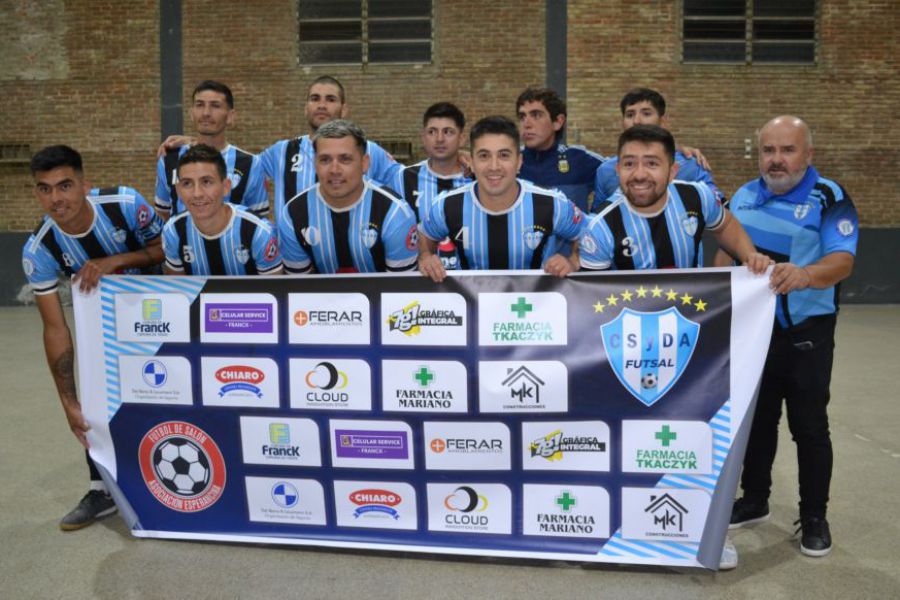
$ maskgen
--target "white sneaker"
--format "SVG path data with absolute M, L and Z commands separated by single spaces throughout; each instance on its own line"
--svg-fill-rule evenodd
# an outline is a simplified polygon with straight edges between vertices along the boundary
M 727 536 L 725 542 L 719 564 L 719 571 L 727 571 L 735 569 L 738 565 L 738 553 L 736 548 L 730 539 Z

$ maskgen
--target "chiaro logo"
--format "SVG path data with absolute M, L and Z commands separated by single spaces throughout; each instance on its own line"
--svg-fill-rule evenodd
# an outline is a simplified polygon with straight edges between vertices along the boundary
M 233 392 L 247 392 L 261 398 L 263 394 L 259 386 L 266 377 L 263 371 L 254 367 L 243 365 L 230 365 L 222 368 L 216 371 L 215 377 L 222 385 L 218 395 L 221 397 Z
M 376 517 L 380 517 L 387 516 L 397 521 L 401 517 L 394 507 L 398 506 L 403 501 L 400 495 L 388 490 L 378 489 L 363 489 L 352 492 L 349 496 L 350 501 L 359 507 L 352 512 L 355 519 L 366 515 Z

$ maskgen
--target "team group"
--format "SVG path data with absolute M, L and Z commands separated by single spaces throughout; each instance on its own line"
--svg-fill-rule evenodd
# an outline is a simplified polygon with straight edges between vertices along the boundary
M 852 201 L 838 183 L 820 176 L 812 165 L 812 135 L 800 118 L 780 115 L 763 125 L 758 135 L 760 177 L 741 187 L 727 204 L 695 149 L 677 147 L 667 125 L 665 99 L 646 87 L 629 91 L 621 101 L 622 127 L 615 156 L 608 159 L 562 141 L 567 117 L 565 102 L 552 89 L 528 88 L 516 100 L 517 123 L 503 116 L 484 117 L 465 132 L 465 116 L 450 102 L 435 103 L 424 113 L 421 137 L 427 160 L 403 167 L 352 122 L 344 119 L 348 106 L 343 86 L 331 76 L 314 79 L 304 101 L 309 134 L 277 142 L 256 156 L 229 144 L 225 133 L 235 122 L 234 97 L 226 84 L 204 80 L 193 91 L 190 112 L 196 135 L 169 137 L 160 149 L 154 209 L 133 187 L 93 188 L 85 180 L 80 154 L 66 146 L 49 146 L 31 159 L 36 196 L 46 215 L 23 249 L 23 266 L 44 322 L 46 355 L 71 429 L 85 448 L 87 428 L 74 387 L 72 340 L 56 290 L 60 271 L 89 292 L 104 274 L 163 271 L 175 275 L 234 275 L 418 271 L 440 283 L 451 269 L 539 269 L 562 278 L 577 270 L 702 268 L 702 235 L 708 229 L 719 244 L 715 265 L 742 264 L 759 276 L 769 270 L 770 287 L 780 298 L 742 478 L 743 497 L 734 504 L 732 528 L 766 520 L 782 400 L 787 403 L 789 425 L 799 450 L 801 551 L 814 557 L 829 553 L 832 541 L 825 516 L 832 462 L 827 416 L 838 283 L 851 274 L 859 224 Z M 117 510 L 89 456 L 91 490 L 59 524 L 65 530 L 81 528 Z M 266 179 L 275 191 L 271 213 Z

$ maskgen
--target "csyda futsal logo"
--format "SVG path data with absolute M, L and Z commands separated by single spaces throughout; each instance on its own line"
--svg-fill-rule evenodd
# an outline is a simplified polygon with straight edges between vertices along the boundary
M 618 379 L 627 390 L 646 406 L 651 406 L 669 392 L 685 371 L 693 355 L 699 336 L 700 324 L 686 317 L 681 311 L 702 312 L 706 310 L 707 304 L 701 299 L 696 299 L 685 292 L 681 297 L 673 290 L 664 291 L 658 287 L 647 289 L 642 286 L 634 290 L 626 290 L 620 294 L 611 294 L 594 305 L 595 312 L 600 313 L 639 298 L 658 298 L 662 301 L 680 305 L 656 311 L 640 311 L 624 306 L 615 318 L 601 326 L 601 336 L 609 364 Z

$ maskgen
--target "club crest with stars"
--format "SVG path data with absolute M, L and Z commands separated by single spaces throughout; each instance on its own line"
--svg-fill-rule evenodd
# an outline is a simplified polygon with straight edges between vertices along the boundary
M 664 290 L 655 285 L 651 290 L 641 286 L 635 289 L 625 289 L 618 294 L 612 293 L 593 305 L 595 314 L 607 316 L 619 311 L 615 317 L 601 326 L 601 337 L 610 367 L 624 387 L 647 407 L 652 406 L 671 390 L 684 372 L 692 357 L 699 337 L 700 324 L 684 316 L 706 311 L 707 303 L 701 298 L 695 298 L 686 292 L 680 293 L 673 289 Z

